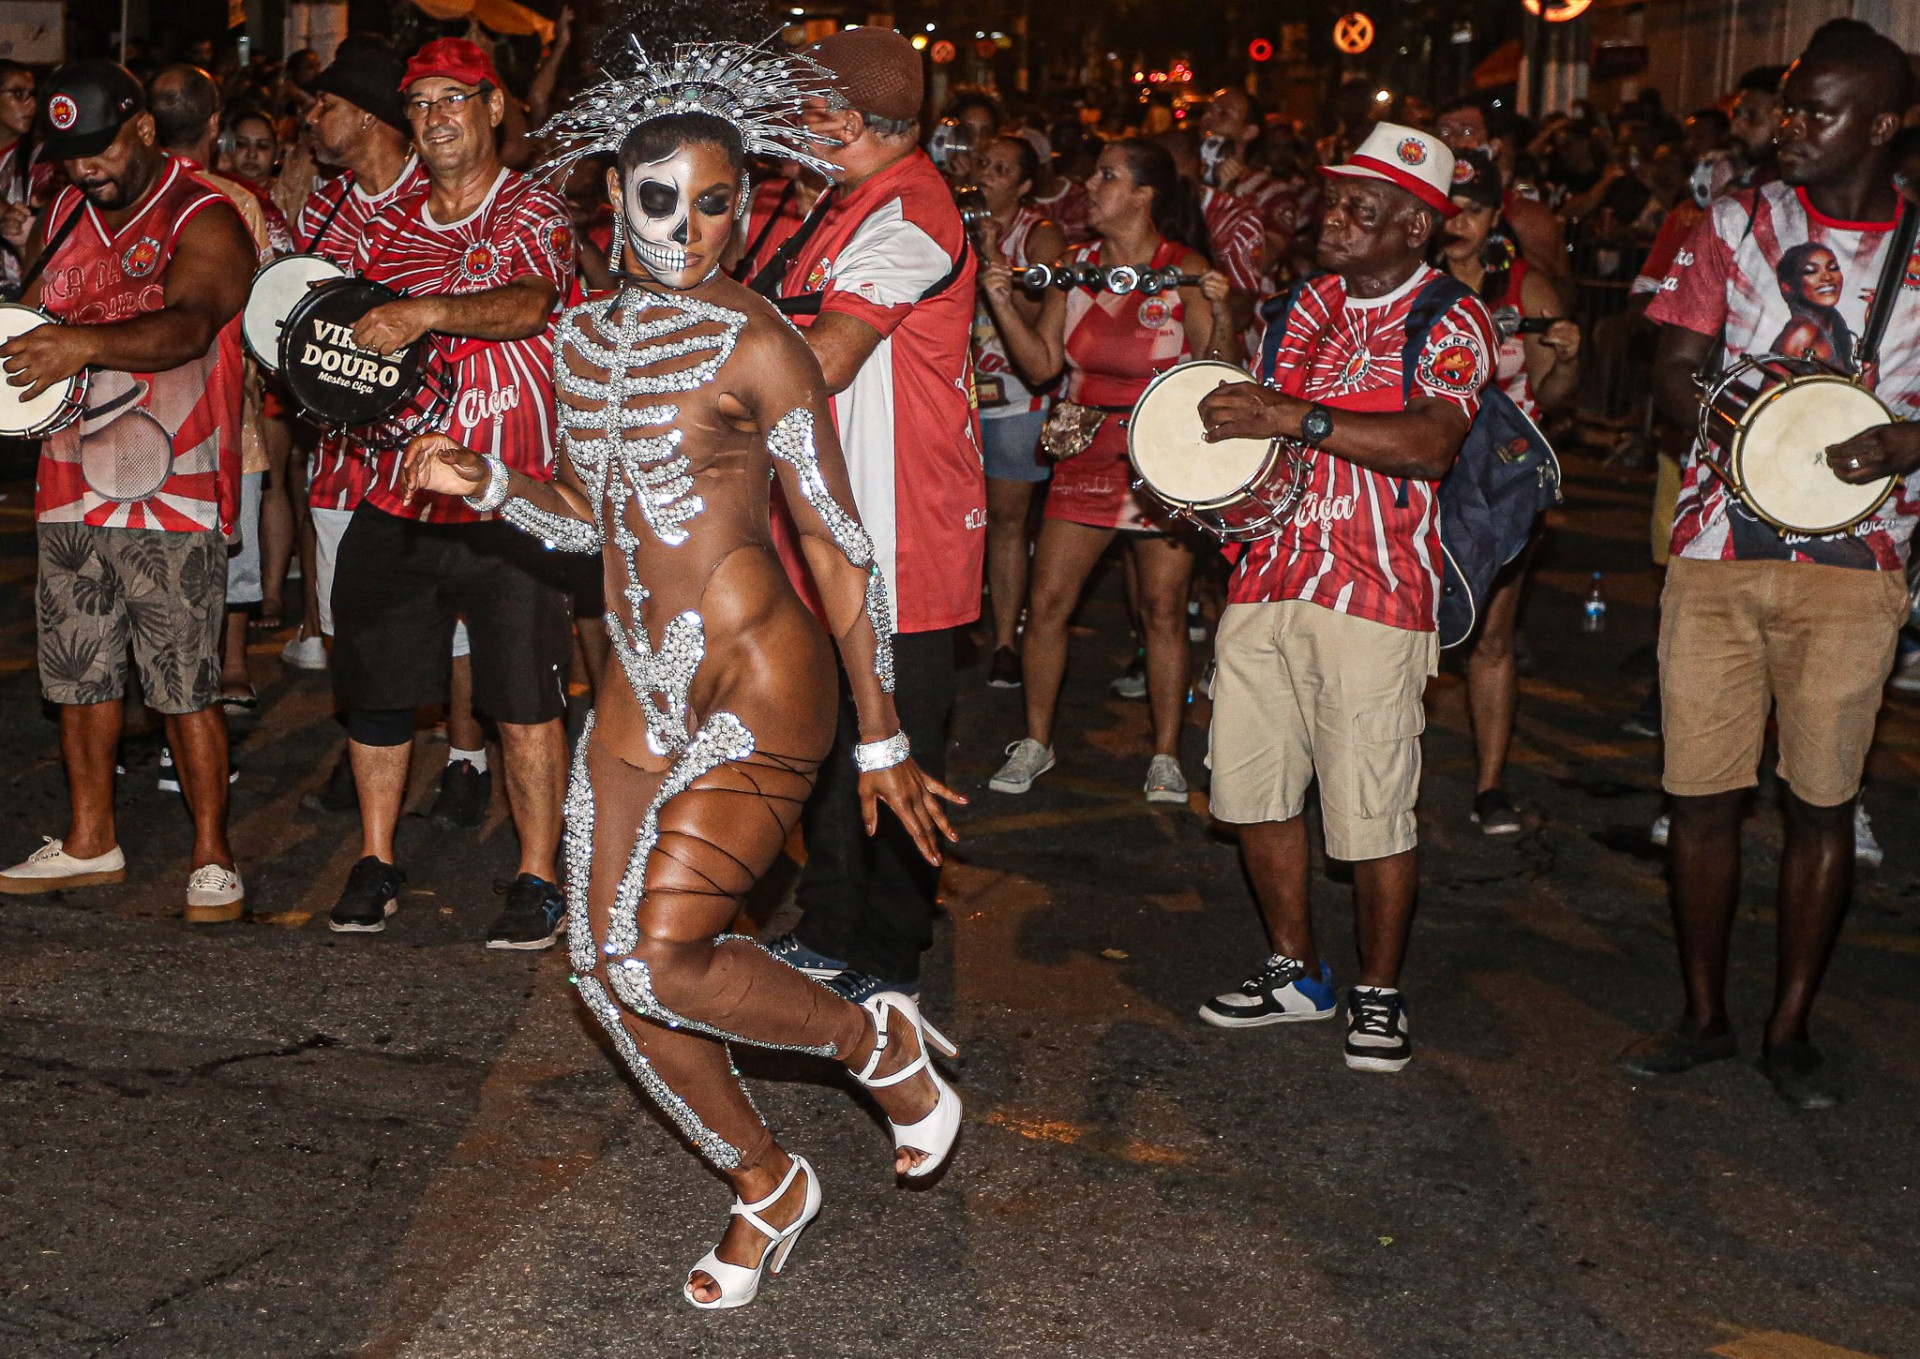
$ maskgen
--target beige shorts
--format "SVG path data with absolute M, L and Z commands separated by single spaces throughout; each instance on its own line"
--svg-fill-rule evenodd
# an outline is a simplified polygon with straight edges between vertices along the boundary
M 1218 665 L 1209 751 L 1212 814 L 1221 821 L 1239 824 L 1289 820 L 1302 814 L 1308 790 L 1317 777 L 1327 854 L 1351 862 L 1382 858 L 1414 848 L 1416 841 L 1415 809 L 1420 777 L 1424 686 L 1437 667 L 1437 634 L 1399 629 L 1302 601 L 1231 605 L 1222 611 L 1216 645 Z
M 1660 660 L 1665 754 L 1663 787 L 1676 796 L 1710 796 L 1756 785 L 1770 707 L 1778 719 L 1779 775 L 1801 800 L 1817 807 L 1838 806 L 1856 795 L 1909 602 L 1903 573 L 1775 561 L 1700 561 L 1677 557 L 1670 562 L 1661 601 Z

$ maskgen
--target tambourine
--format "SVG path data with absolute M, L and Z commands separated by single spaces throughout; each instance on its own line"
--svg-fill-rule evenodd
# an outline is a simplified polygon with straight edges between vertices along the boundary
M 30 399 L 25 396 L 26 389 L 14 386 L 0 371 L 0 436 L 27 439 L 44 438 L 70 424 L 81 414 L 87 391 L 87 371 L 82 371 Z M 61 323 L 45 311 L 18 303 L 0 303 L 0 345 L 43 325 Z
M 292 309 L 281 332 L 278 347 L 279 371 L 293 407 L 307 420 L 329 430 L 349 432 L 361 442 L 378 447 L 396 447 L 443 424 L 457 395 L 458 385 L 451 359 L 433 335 L 424 336 L 394 353 L 384 356 L 357 345 L 352 337 L 355 324 L 375 307 L 398 300 L 401 295 L 383 284 L 362 278 L 350 277 L 317 283 Z
M 268 372 L 279 372 L 279 348 L 281 335 L 295 307 L 306 297 L 315 283 L 347 277 L 346 271 L 328 259 L 315 254 L 295 254 L 276 259 L 261 267 L 253 276 L 242 317 L 241 335 L 245 349 Z
M 1105 266 L 1081 263 L 1061 265 L 1037 264 L 1015 272 L 1015 281 L 1034 292 L 1054 288 L 1066 291 L 1076 287 L 1119 294 L 1139 293 L 1152 295 L 1184 286 L 1195 286 L 1201 281 L 1199 276 L 1186 274 L 1172 266 L 1156 269 L 1144 269 L 1129 265 Z

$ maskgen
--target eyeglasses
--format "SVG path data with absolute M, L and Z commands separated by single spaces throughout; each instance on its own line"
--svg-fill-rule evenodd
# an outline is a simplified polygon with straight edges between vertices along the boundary
M 407 117 L 412 121 L 423 121 L 436 109 L 443 109 L 449 112 L 459 111 L 471 101 L 482 98 L 487 92 L 483 89 L 470 92 L 457 92 L 444 95 L 436 99 L 409 99 L 403 105 Z

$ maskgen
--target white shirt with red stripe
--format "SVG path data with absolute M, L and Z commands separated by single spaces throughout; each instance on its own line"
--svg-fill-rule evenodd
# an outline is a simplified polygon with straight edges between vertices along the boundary
M 1435 482 L 1385 476 L 1323 450 L 1309 452 L 1312 469 L 1306 494 L 1275 536 L 1247 546 L 1228 586 L 1230 603 L 1301 600 L 1412 632 L 1435 630 L 1441 558 Z M 1397 412 L 1405 409 L 1403 373 L 1408 314 L 1418 294 L 1439 273 L 1423 265 L 1402 286 L 1379 298 L 1349 299 L 1342 278 L 1330 274 L 1307 282 L 1289 316 L 1271 377 L 1283 391 L 1330 408 L 1337 430 L 1340 411 Z M 1411 395 L 1444 400 L 1472 418 L 1491 373 L 1496 344 L 1490 315 L 1478 298 L 1462 298 L 1435 322 L 1417 358 Z
M 558 289 L 555 312 L 571 293 L 575 264 L 573 229 L 565 203 L 529 178 L 503 168 L 483 202 L 460 221 L 444 224 L 435 221 L 426 189 L 398 199 L 366 224 L 356 254 L 356 271 L 413 297 L 463 295 L 488 291 L 525 277 L 537 277 Z M 429 336 L 451 361 L 458 395 L 437 430 L 471 449 L 542 481 L 552 478 L 557 430 L 551 316 L 547 325 L 529 338 L 505 341 Z M 392 515 L 434 522 L 479 522 L 498 516 L 473 511 L 461 497 L 422 493 L 404 505 L 398 485 L 401 449 L 372 449 L 376 467 L 365 501 Z
M 243 357 L 237 315 L 219 330 L 205 354 L 159 373 L 92 370 L 82 417 L 50 435 L 42 445 L 36 488 L 35 516 L 40 523 L 81 522 L 98 527 L 191 532 L 233 529 L 238 508 Z M 168 274 L 182 229 L 205 211 L 236 213 L 227 197 L 191 172 L 187 163 L 171 156 L 133 215 L 114 232 L 75 187 L 63 189 L 48 211 L 50 232 L 58 232 L 76 211 L 84 216 L 50 256 L 40 281 L 40 304 L 54 318 L 72 325 L 114 324 L 164 309 Z M 251 269 L 253 261 L 244 255 L 233 262 L 236 269 Z
M 797 256 L 782 285 L 783 297 L 821 294 L 821 314 L 847 314 L 874 328 L 882 338 L 848 387 L 832 400 L 857 506 L 892 597 L 896 626 L 903 634 L 957 626 L 978 618 L 985 545 L 985 477 L 973 405 L 970 348 L 976 262 L 971 255 L 949 284 L 930 297 L 921 296 L 953 271 L 964 247 L 964 230 L 946 182 L 924 153 L 917 150 L 832 201 L 817 231 Z
M 366 192 L 350 172 L 336 176 L 309 195 L 295 226 L 296 245 L 300 252 L 319 255 L 347 270 L 353 269 L 365 226 L 394 202 L 427 189 L 427 177 L 417 157 L 410 156 L 394 182 L 377 195 Z M 371 486 L 373 462 L 341 436 L 330 434 L 321 440 L 312 460 L 308 487 L 309 503 L 318 509 L 353 510 Z

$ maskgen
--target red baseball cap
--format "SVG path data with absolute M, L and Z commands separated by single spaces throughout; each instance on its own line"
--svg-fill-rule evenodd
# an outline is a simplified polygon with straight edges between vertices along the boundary
M 442 38 L 426 43 L 407 63 L 400 85 L 402 91 L 421 79 L 440 77 L 475 86 L 488 85 L 501 89 L 501 82 L 491 59 L 479 46 L 465 39 Z

